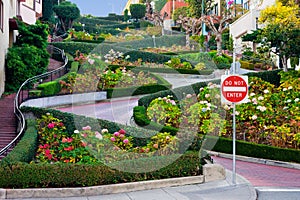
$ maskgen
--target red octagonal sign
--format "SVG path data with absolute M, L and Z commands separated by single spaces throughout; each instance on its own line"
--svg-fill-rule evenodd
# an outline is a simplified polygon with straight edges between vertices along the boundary
M 224 99 L 228 102 L 234 103 L 238 103 L 248 98 L 248 78 L 247 76 L 229 75 L 223 75 L 221 78 L 221 93 Z

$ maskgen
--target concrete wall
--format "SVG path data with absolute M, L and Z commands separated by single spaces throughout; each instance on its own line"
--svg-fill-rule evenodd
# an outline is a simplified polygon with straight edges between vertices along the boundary
M 35 24 L 38 16 L 40 16 L 42 13 L 42 0 L 39 1 L 41 2 L 33 2 L 35 3 L 33 7 L 33 8 L 27 5 L 25 4 L 27 3 L 21 3 L 20 8 L 20 14 L 22 17 L 23 22 L 27 24 Z
M 16 16 L 17 10 L 17 0 L 2 0 L 3 4 L 3 30 L 0 30 L 0 78 L 0 98 L 4 91 L 5 81 L 5 59 L 7 51 L 8 46 L 9 48 L 10 41 L 10 37 L 13 37 L 13 33 L 9 29 L 9 18 Z

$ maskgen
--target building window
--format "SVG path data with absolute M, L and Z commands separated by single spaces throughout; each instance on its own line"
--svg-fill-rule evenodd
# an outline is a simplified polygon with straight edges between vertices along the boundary
M 245 2 L 243 7 L 244 7 L 245 10 L 249 10 L 249 1 L 247 2 Z
M 0 29 L 3 33 L 4 19 L 4 8 L 2 0 L 0 0 Z
M 26 2 L 24 2 L 24 6 L 25 5 L 30 8 L 34 10 L 35 8 L 35 0 L 26 0 Z

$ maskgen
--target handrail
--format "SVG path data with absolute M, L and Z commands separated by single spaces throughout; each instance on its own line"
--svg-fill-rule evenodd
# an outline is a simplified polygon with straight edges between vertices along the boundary
M 37 80 L 39 80 L 50 76 L 52 81 L 52 75 L 57 73 L 58 71 L 59 73 L 63 70 L 66 71 L 66 66 L 68 62 L 68 59 L 63 50 L 60 49 L 51 45 L 52 46 L 48 46 L 48 51 L 52 50 L 54 53 L 55 51 L 60 54 L 61 54 L 61 57 L 64 62 L 64 64 L 60 67 L 52 71 L 47 72 L 33 77 L 28 79 L 21 85 L 16 94 L 14 101 L 14 114 L 16 115 L 18 122 L 17 126 L 19 130 L 17 130 L 18 133 L 16 137 L 7 145 L 2 149 L 0 151 L 0 156 L 3 155 L 7 155 L 8 151 L 11 147 L 14 147 L 23 134 L 25 129 L 25 118 L 23 114 L 20 109 L 20 105 L 29 98 L 29 94 L 28 93 L 27 98 L 24 98 L 23 92 L 25 88 L 29 86 Z

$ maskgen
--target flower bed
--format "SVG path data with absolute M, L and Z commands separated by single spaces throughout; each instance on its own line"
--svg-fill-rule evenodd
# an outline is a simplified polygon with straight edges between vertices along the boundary
M 238 105 L 236 114 L 238 139 L 257 143 L 270 145 L 278 147 L 300 149 L 299 121 L 300 117 L 299 113 L 300 101 L 299 103 L 300 90 L 298 82 L 300 75 L 298 71 L 292 71 L 287 73 L 280 72 L 281 78 L 281 85 L 277 88 L 273 85 L 256 77 L 249 77 L 250 88 L 249 89 L 249 102 Z M 221 119 L 215 114 L 219 112 L 210 112 L 216 107 L 221 107 L 211 101 L 218 98 L 211 98 L 212 91 L 208 92 L 209 87 L 200 88 L 200 92 L 197 96 L 197 100 L 185 108 L 186 102 L 191 97 L 188 95 L 174 106 L 171 102 L 175 102 L 167 97 L 155 99 L 148 105 L 146 113 L 151 120 L 159 123 L 163 126 L 166 125 L 175 127 L 184 126 L 190 126 L 190 124 L 198 124 L 198 131 L 202 134 L 206 134 L 213 131 L 213 127 L 217 124 L 221 127 L 226 127 L 226 131 L 219 130 L 218 136 L 231 137 L 232 131 L 232 120 L 231 122 L 232 108 L 230 105 L 222 105 L 226 113 L 225 121 Z M 179 105 L 181 110 L 174 112 L 174 109 Z M 162 119 L 161 116 L 169 116 Z

